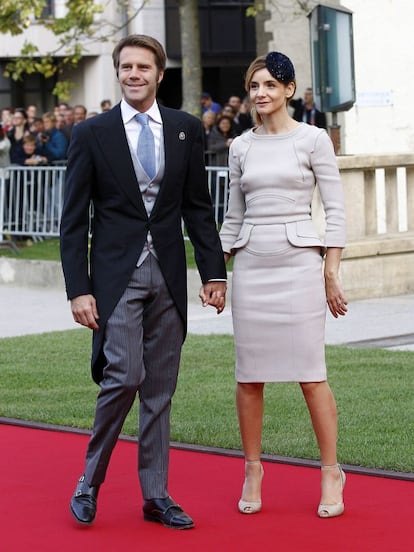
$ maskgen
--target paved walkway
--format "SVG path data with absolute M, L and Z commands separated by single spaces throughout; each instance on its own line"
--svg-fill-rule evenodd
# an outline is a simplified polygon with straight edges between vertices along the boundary
M 414 350 L 414 295 L 406 295 L 392 297 L 354 301 L 349 304 L 348 314 L 344 318 L 336 319 L 327 314 L 326 339 L 327 344 L 348 344 L 361 347 L 376 346 L 392 349 Z M 0 285 L 0 337 L 6 337 L 77 328 L 80 327 L 72 321 L 69 305 L 66 300 L 64 291 L 56 288 L 22 287 L 7 285 Z M 195 334 L 232 333 L 231 312 L 229 307 L 219 316 L 212 307 L 204 308 L 194 300 L 189 306 L 189 332 Z

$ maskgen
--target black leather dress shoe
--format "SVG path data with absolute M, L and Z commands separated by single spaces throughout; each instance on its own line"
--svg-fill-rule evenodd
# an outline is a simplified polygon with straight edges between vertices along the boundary
M 183 510 L 180 506 L 173 501 L 171 497 L 165 498 L 158 498 L 145 501 L 143 506 L 144 520 L 149 521 L 158 522 L 169 528 L 180 529 L 189 529 L 194 527 L 194 522 Z
M 99 486 L 89 486 L 83 474 L 79 480 L 74 494 L 70 503 L 70 507 L 72 514 L 76 521 L 84 525 L 89 525 L 94 521 L 96 513 L 97 499 L 99 488 Z

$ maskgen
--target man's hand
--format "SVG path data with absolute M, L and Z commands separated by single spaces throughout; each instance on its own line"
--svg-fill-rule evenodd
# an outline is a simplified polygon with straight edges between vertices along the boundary
M 202 302 L 202 305 L 205 307 L 209 305 L 216 307 L 217 313 L 218 315 L 224 310 L 225 306 L 225 299 L 227 286 L 227 282 L 217 281 L 210 281 L 203 285 L 200 290 L 199 296 Z
M 70 300 L 72 313 L 74 321 L 80 324 L 93 330 L 99 330 L 99 325 L 98 327 L 97 321 L 99 317 L 96 305 L 96 301 L 93 295 L 89 294 L 76 297 Z

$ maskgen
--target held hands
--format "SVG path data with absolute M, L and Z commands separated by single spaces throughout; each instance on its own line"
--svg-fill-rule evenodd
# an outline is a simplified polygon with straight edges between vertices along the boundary
M 225 299 L 227 286 L 226 282 L 218 281 L 211 281 L 203 285 L 200 289 L 199 296 L 202 302 L 203 307 L 210 305 L 216 307 L 217 313 L 218 315 L 224 310 L 225 306 Z
M 70 300 L 72 313 L 74 321 L 80 324 L 93 330 L 99 330 L 99 325 L 98 327 L 97 321 L 99 317 L 96 305 L 96 301 L 93 295 L 89 294 L 76 297 Z

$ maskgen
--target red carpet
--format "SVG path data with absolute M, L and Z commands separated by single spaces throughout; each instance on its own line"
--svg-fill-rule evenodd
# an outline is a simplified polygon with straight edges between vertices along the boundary
M 407 552 L 413 550 L 414 484 L 410 482 L 348 473 L 345 496 L 346 512 L 342 517 L 325 520 L 318 519 L 315 512 L 319 495 L 319 471 L 311 468 L 264 462 L 263 510 L 259 515 L 243 516 L 236 511 L 243 475 L 242 459 L 203 453 L 171 450 L 170 493 L 192 516 L 197 524 L 194 530 L 176 531 L 143 520 L 141 511 L 142 501 L 136 474 L 136 444 L 120 440 L 114 452 L 106 481 L 100 492 L 97 517 L 93 527 L 80 527 L 72 519 L 68 505 L 76 481 L 82 469 L 88 436 L 5 425 L 0 425 L 1 453 L 0 550 L 6 552 L 78 552 L 181 551 L 242 552 L 269 551 L 292 552 Z

